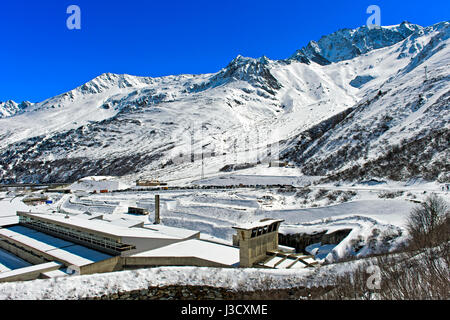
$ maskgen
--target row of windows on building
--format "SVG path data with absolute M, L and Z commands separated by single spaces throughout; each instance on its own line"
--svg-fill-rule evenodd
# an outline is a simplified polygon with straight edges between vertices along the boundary
M 252 230 L 251 238 L 252 238 L 268 233 L 278 230 L 279 223 L 275 223 L 268 226 L 265 226 L 260 228 L 256 228 Z
M 81 241 L 116 251 L 122 251 L 125 249 L 131 249 L 129 245 L 123 244 L 113 239 L 106 237 L 102 237 L 91 233 L 83 232 L 78 230 L 72 229 L 35 219 L 28 217 L 20 216 L 19 221 L 20 223 L 28 225 L 33 228 L 46 232 L 47 231 L 59 235 L 67 237 L 72 239 Z

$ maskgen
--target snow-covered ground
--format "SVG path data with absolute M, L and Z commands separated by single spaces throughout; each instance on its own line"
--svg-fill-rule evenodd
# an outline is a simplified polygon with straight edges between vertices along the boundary
M 61 212 L 65 214 L 78 214 L 88 212 L 92 214 L 103 214 L 105 219 L 113 221 L 139 220 L 148 223 L 154 223 L 154 195 L 159 193 L 161 204 L 161 222 L 165 225 L 200 231 L 203 239 L 214 239 L 221 242 L 230 243 L 235 232 L 232 226 L 258 221 L 264 218 L 284 219 L 280 230 L 282 234 L 312 233 L 326 231 L 330 233 L 337 230 L 351 229 L 350 234 L 340 243 L 332 247 L 325 247 L 311 252 L 316 253 L 319 260 L 335 261 L 351 255 L 361 257 L 371 253 L 394 250 L 407 239 L 405 225 L 409 212 L 431 193 L 435 193 L 449 200 L 449 193 L 441 191 L 440 184 L 419 182 L 413 183 L 386 182 L 377 184 L 364 182 L 360 184 L 319 185 L 309 184 L 305 188 L 303 181 L 315 181 L 310 177 L 289 176 L 285 178 L 301 182 L 296 189 L 268 188 L 198 189 L 184 189 L 149 191 L 129 190 L 129 191 L 99 194 L 85 193 L 81 195 L 67 194 L 49 194 L 54 203 L 28 206 L 21 202 L 21 197 L 14 197 L 14 192 L 0 194 L 0 217 L 9 217 L 15 214 L 15 210 L 31 210 L 37 212 Z M 244 182 L 264 181 L 272 185 L 274 176 L 251 175 L 247 172 Z M 136 206 L 148 209 L 151 213 L 148 217 L 127 214 L 128 206 Z M 220 176 L 213 181 L 221 181 Z M 314 248 L 321 248 L 318 243 Z
M 308 233 L 352 229 L 341 243 L 323 245 L 317 242 L 307 248 L 318 260 L 331 262 L 350 256 L 362 257 L 371 253 L 393 250 L 406 240 L 405 222 L 412 208 L 433 192 L 449 200 L 449 196 L 438 183 L 415 180 L 401 182 L 368 180 L 355 183 L 317 184 L 321 176 L 304 176 L 303 168 L 269 167 L 265 161 L 285 150 L 293 161 L 307 153 L 314 159 L 328 164 L 331 156 L 348 155 L 345 147 L 367 145 L 367 154 L 339 164 L 327 174 L 375 159 L 386 152 L 387 148 L 407 138 L 413 138 L 448 125 L 448 110 L 445 106 L 448 89 L 448 21 L 426 28 L 407 24 L 378 30 L 386 35 L 380 47 L 372 44 L 380 38 L 362 28 L 349 33 L 361 34 L 360 41 L 326 52 L 328 45 L 337 41 L 346 42 L 348 30 L 342 30 L 319 41 L 319 45 L 305 48 L 286 60 L 253 59 L 239 56 L 218 73 L 205 75 L 185 75 L 154 78 L 104 74 L 69 92 L 30 106 L 13 116 L 0 120 L 1 156 L 8 161 L 8 166 L 0 167 L 1 177 L 29 181 L 76 180 L 89 168 L 89 174 L 121 174 L 121 183 L 99 182 L 92 177 L 70 187 L 81 191 L 68 195 L 48 193 L 51 204 L 25 205 L 21 200 L 31 192 L 25 191 L 0 192 L 0 222 L 13 222 L 16 210 L 67 214 L 102 214 L 108 220 L 131 219 L 152 223 L 155 216 L 135 216 L 126 213 L 128 206 L 139 206 L 154 211 L 154 194 L 161 194 L 161 224 L 201 231 L 201 238 L 230 243 L 235 225 L 271 218 L 284 219 L 280 232 L 286 234 Z M 48 281 L 38 280 L 23 284 L 0 285 L 0 297 L 9 298 L 72 298 L 128 285 L 138 287 L 152 283 L 229 283 L 234 288 L 248 280 L 268 273 L 282 285 L 307 279 L 310 274 L 323 271 L 299 270 L 222 270 L 194 268 L 158 268 Z M 305 131 L 351 107 L 358 112 L 303 150 L 298 142 L 308 141 Z M 144 191 L 133 188 L 128 191 L 99 194 L 102 189 L 114 190 L 125 188 L 139 178 L 154 178 L 168 183 L 169 187 L 195 185 L 196 189 Z M 313 58 L 316 47 L 332 64 L 303 63 L 299 57 Z M 390 31 L 397 29 L 412 36 L 395 42 Z M 239 185 L 293 185 L 296 189 L 269 187 L 251 188 Z M 352 56 L 353 44 L 365 46 L 362 55 Z M 230 165 L 239 165 L 248 169 L 226 172 Z M 29 167 L 28 159 L 46 164 L 41 167 Z M 329 273 L 334 266 L 327 266 L 319 269 Z M 205 189 L 217 185 L 223 189 Z M 443 151 L 437 156 L 446 159 Z M 423 66 L 429 70 L 425 76 Z
M 77 181 L 69 186 L 69 189 L 72 191 L 101 192 L 103 190 L 109 191 L 118 190 L 122 190 L 130 187 L 119 180 L 113 177 L 105 176 L 91 176 L 89 177 L 85 177 Z
M 125 291 L 144 289 L 151 287 L 160 287 L 170 285 L 178 285 L 182 286 L 189 285 L 211 286 L 240 291 L 250 291 L 260 289 L 279 289 L 297 287 L 310 287 L 326 285 L 330 275 L 336 275 L 356 269 L 360 262 L 357 261 L 326 266 L 316 269 L 274 270 L 270 269 L 233 269 L 190 267 L 164 267 L 109 273 L 36 280 L 24 282 L 16 282 L 0 284 L 0 300 L 64 300 L 98 296 Z
M 405 223 L 411 209 L 433 192 L 449 201 L 450 194 L 442 190 L 439 184 L 419 181 L 402 183 L 387 181 L 383 183 L 365 182 L 358 184 L 313 184 L 316 179 L 308 177 L 286 176 L 297 186 L 294 190 L 269 187 L 264 188 L 202 189 L 185 189 L 149 191 L 131 190 L 111 193 L 47 194 L 53 202 L 49 204 L 25 205 L 21 200 L 32 192 L 26 191 L 17 191 L 0 192 L 0 219 L 9 219 L 19 210 L 57 214 L 78 214 L 86 212 L 104 215 L 104 220 L 119 221 L 139 220 L 153 224 L 154 195 L 159 193 L 161 201 L 161 219 L 163 225 L 180 227 L 201 231 L 201 238 L 230 244 L 235 225 L 257 221 L 264 218 L 284 219 L 279 233 L 292 234 L 326 232 L 330 233 L 338 230 L 351 229 L 350 233 L 340 243 L 328 244 L 315 243 L 305 248 L 320 262 L 334 262 L 351 256 L 361 258 L 369 254 L 394 250 L 407 239 Z M 152 286 L 177 285 L 210 285 L 236 290 L 248 290 L 302 286 L 307 287 L 325 285 L 330 276 L 349 271 L 356 267 L 361 260 L 351 262 L 324 265 L 316 269 L 225 269 L 186 267 L 165 267 L 80 276 L 73 276 L 50 279 L 0 284 L 0 299 L 75 299 L 122 291 L 142 289 Z M 23 265 L 7 256 L 0 255 L 0 272 L 18 268 Z M 257 180 L 272 184 L 273 171 L 268 179 L 255 171 L 244 174 L 246 185 Z M 130 215 L 126 213 L 128 205 L 148 208 L 152 213 L 148 216 Z M 215 181 L 222 180 L 218 176 Z M 392 199 L 385 195 L 393 195 Z

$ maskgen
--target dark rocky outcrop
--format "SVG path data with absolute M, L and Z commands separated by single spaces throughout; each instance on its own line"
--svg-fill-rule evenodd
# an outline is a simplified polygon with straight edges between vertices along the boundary
M 310 245 L 315 243 L 330 244 L 337 244 L 341 242 L 351 231 L 351 229 L 342 229 L 331 233 L 327 234 L 327 230 L 310 234 L 303 233 L 291 234 L 285 234 L 279 233 L 279 244 L 284 245 L 295 248 L 297 253 L 306 253 L 305 248 Z

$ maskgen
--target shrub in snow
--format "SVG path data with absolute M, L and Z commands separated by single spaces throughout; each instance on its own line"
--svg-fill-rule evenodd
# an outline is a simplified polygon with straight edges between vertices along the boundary
M 450 285 L 449 276 L 449 243 L 447 242 L 423 252 L 415 251 L 393 254 L 381 255 L 376 258 L 361 263 L 357 269 L 341 274 L 336 275 L 331 281 L 333 289 L 322 295 L 319 299 L 346 300 L 371 300 L 375 299 L 388 300 L 429 300 L 433 299 L 440 300 L 449 300 Z M 378 286 L 370 286 L 374 283 L 373 279 L 378 281 Z
M 433 194 L 421 204 L 413 209 L 408 219 L 407 228 L 411 238 L 411 246 L 417 249 L 427 247 L 432 247 L 445 242 L 450 241 L 450 210 L 445 200 Z

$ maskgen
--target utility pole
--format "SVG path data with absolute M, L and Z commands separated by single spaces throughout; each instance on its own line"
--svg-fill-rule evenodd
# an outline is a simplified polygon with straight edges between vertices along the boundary
M 190 132 L 191 138 L 191 163 L 194 163 L 195 159 L 194 152 L 194 130 L 193 128 Z
M 155 195 L 155 219 L 154 224 L 160 224 L 160 197 L 157 193 L 157 195 Z
M 201 126 L 201 157 L 202 161 L 201 174 L 201 178 L 203 181 L 204 177 L 204 152 L 203 135 L 203 123 Z
M 201 176 L 202 181 L 204 178 L 204 160 L 203 145 L 202 147 L 202 154 L 201 152 L 202 161 Z
M 234 164 L 237 164 L 238 160 L 237 152 L 237 148 L 236 143 L 237 143 L 237 139 L 235 138 L 233 142 L 233 146 L 234 160 Z

